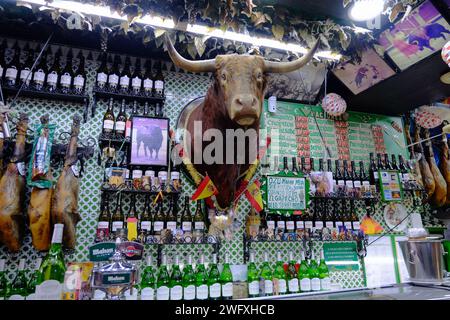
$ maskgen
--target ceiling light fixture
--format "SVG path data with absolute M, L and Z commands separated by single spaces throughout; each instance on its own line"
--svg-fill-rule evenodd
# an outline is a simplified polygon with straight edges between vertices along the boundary
M 359 21 L 366 21 L 371 20 L 375 18 L 383 12 L 384 0 L 355 0 L 353 4 L 349 10 L 349 15 L 352 20 Z
M 172 19 L 166 19 L 162 17 L 145 15 L 135 22 L 152 26 L 158 28 L 179 30 L 206 36 L 214 37 L 251 44 L 257 46 L 269 47 L 275 49 L 284 50 L 303 54 L 307 52 L 306 48 L 296 44 L 283 42 L 272 39 L 257 37 L 230 31 L 223 31 L 219 29 L 197 24 L 175 24 Z M 101 6 L 65 0 L 54 0 L 50 2 L 43 0 L 24 0 L 16 2 L 38 5 L 70 11 L 88 15 L 95 15 L 125 21 L 128 19 L 124 16 L 120 16 L 117 12 L 111 12 L 110 8 L 106 6 Z M 315 58 L 321 58 L 331 60 L 340 60 L 342 55 L 328 51 L 322 51 L 315 54 Z

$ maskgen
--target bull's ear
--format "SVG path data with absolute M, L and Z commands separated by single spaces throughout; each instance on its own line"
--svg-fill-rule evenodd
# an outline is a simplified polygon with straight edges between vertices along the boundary
M 164 38 L 168 53 L 175 65 L 187 71 L 195 73 L 211 72 L 215 71 L 215 59 L 212 59 L 196 61 L 186 59 L 179 54 L 174 47 L 167 33 L 165 33 Z
M 301 68 L 309 62 L 313 57 L 319 46 L 320 41 L 321 40 L 317 39 L 312 49 L 307 53 L 303 57 L 293 61 L 287 62 L 277 62 L 265 61 L 265 72 L 270 73 L 286 73 L 294 71 Z

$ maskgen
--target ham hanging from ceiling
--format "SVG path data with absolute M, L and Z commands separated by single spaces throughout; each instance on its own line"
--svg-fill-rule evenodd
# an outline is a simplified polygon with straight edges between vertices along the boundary
M 426 157 L 435 182 L 435 189 L 433 194 L 430 200 L 430 203 L 437 207 L 441 207 L 445 204 L 447 195 L 447 184 L 438 167 L 435 159 L 433 150 L 431 140 L 426 140 L 425 145 L 427 148 Z M 424 129 L 425 135 L 424 134 L 425 139 L 430 139 L 429 129 Z
M 410 124 L 411 124 L 409 116 L 405 116 L 407 117 L 404 117 L 404 130 L 406 138 L 407 145 L 409 146 L 411 147 L 408 147 L 410 154 L 410 159 L 414 159 L 417 161 L 411 161 L 412 163 L 411 171 L 417 184 L 422 188 L 424 187 L 423 179 L 422 176 L 419 163 L 418 160 L 418 156 L 415 152 L 413 146 L 410 146 L 412 143 L 412 140 L 410 132 Z
M 447 135 L 445 134 L 444 134 L 441 141 L 442 148 L 441 149 L 440 165 L 439 166 L 442 174 L 446 182 L 447 186 L 447 194 L 445 203 L 446 205 L 450 205 L 450 151 L 448 143 Z
M 416 152 L 418 159 L 420 170 L 422 177 L 423 183 L 427 196 L 427 201 L 429 201 L 434 193 L 436 187 L 434 178 L 429 165 L 425 156 L 420 136 L 420 128 L 416 123 L 415 128 L 415 132 L 414 137 L 415 135 L 416 148 Z

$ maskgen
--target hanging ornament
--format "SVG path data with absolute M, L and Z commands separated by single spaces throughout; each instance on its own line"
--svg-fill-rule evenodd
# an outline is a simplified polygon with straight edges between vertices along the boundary
M 340 116 L 345 113 L 347 106 L 347 105 L 344 99 L 339 95 L 335 93 L 330 93 L 326 95 L 322 101 L 322 107 L 325 112 L 332 116 Z
M 440 118 L 434 113 L 426 110 L 426 107 L 421 107 L 415 112 L 414 116 L 417 123 L 420 126 L 427 129 L 431 129 L 436 127 L 440 125 L 442 123 L 442 119 Z
M 446 64 L 450 67 L 450 41 L 443 46 L 441 53 L 442 58 Z

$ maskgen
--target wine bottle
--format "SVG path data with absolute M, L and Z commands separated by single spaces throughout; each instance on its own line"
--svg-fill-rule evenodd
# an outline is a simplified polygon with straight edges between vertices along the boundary
M 177 254 L 175 257 L 175 262 L 172 266 L 172 270 L 169 284 L 170 290 L 170 300 L 181 300 L 183 297 L 182 276 L 182 274 L 179 267 L 180 263 L 179 257 Z
M 283 157 L 283 166 L 282 171 L 284 174 L 288 174 L 289 172 L 288 163 L 288 159 L 287 157 Z
M 264 281 L 264 288 L 262 291 L 265 296 L 272 296 L 273 294 L 273 272 L 269 264 L 268 257 L 268 252 L 264 252 L 264 259 L 263 263 L 261 267 L 261 277 Z
M 307 208 L 304 213 L 303 220 L 304 226 L 304 230 L 309 233 L 309 232 L 313 230 L 314 225 L 313 220 L 313 212 L 311 208 Z
M 386 154 L 388 153 L 384 154 L 384 159 L 385 169 L 388 170 L 393 170 L 392 164 L 390 163 L 388 154 Z
M 319 172 L 325 172 L 324 167 L 324 161 L 321 157 L 319 160 Z
M 318 266 L 315 258 L 314 257 L 314 253 L 309 264 L 308 273 L 309 273 L 309 277 L 311 281 L 311 290 L 314 291 L 320 291 L 320 281 L 319 277 Z
M 126 56 L 124 66 L 120 75 L 119 83 L 120 85 L 120 91 L 127 94 L 130 86 L 130 82 L 132 75 L 131 76 L 130 66 L 131 62 L 129 56 Z
M 293 216 L 293 218 L 295 226 L 295 230 L 302 230 L 304 229 L 304 225 L 302 217 L 302 211 L 294 211 Z
M 115 133 L 117 136 L 122 138 L 125 137 L 126 124 L 127 118 L 126 112 L 125 99 L 122 99 L 121 107 L 119 112 L 115 120 Z
M 170 294 L 170 289 L 169 287 L 170 283 L 170 279 L 169 274 L 167 268 L 167 258 L 165 254 L 163 254 L 161 260 L 161 265 L 159 268 L 157 276 L 157 288 L 156 299 L 159 300 L 169 300 Z
M 10 289 L 10 285 L 7 279 L 5 269 L 5 259 L 0 259 L 0 301 L 5 299 L 6 296 Z
M 60 79 L 60 83 L 61 91 L 66 94 L 71 92 L 72 83 L 73 79 L 73 74 L 74 74 L 72 62 L 73 62 L 73 57 L 72 50 L 70 49 L 67 55 L 66 60 L 66 64 L 61 74 Z
M 250 257 L 247 269 L 248 294 L 249 298 L 258 297 L 259 295 L 259 273 L 255 263 L 255 253 L 256 252 L 252 251 L 250 253 Z
M 361 185 L 367 188 L 370 187 L 370 177 L 366 174 L 364 165 L 363 161 L 360 161 L 359 164 L 360 171 L 359 176 Z
M 267 212 L 266 215 L 266 219 L 267 229 L 272 229 L 272 233 L 275 230 L 276 226 L 276 222 L 274 218 L 274 215 Z
M 177 224 L 177 217 L 174 208 L 174 201 L 172 196 L 170 199 L 168 213 L 167 211 L 166 222 L 166 228 L 172 232 L 172 236 L 176 234 Z
M 348 164 L 347 160 L 343 160 L 343 169 L 345 185 L 347 188 L 347 190 L 349 190 L 353 189 L 353 181 L 350 174 L 348 170 Z
M 209 298 L 213 300 L 219 300 L 221 297 L 221 291 L 222 291 L 220 279 L 220 273 L 217 264 L 217 255 L 218 254 L 214 253 L 212 255 L 212 259 L 209 270 L 208 278 L 207 282 L 209 290 Z
M 284 234 L 286 231 L 286 222 L 284 218 L 281 214 L 278 214 L 277 220 L 276 223 L 277 233 L 280 234 Z
M 127 215 L 126 221 L 127 237 L 129 241 L 136 241 L 138 235 L 137 232 L 138 221 L 136 211 L 136 197 L 134 193 L 131 198 L 131 201 L 129 211 Z
M 50 280 L 55 280 L 61 283 L 63 283 L 66 270 L 62 248 L 62 241 L 64 225 L 62 224 L 55 224 L 54 226 L 53 233 L 50 250 L 49 251 L 43 260 L 40 269 L 40 275 L 38 283 L 41 284 L 45 281 Z
M 151 61 L 147 59 L 145 63 L 145 73 L 143 79 L 143 86 L 144 92 L 146 95 L 150 95 L 153 93 L 154 89 L 154 81 L 151 68 Z
M 340 161 L 339 160 L 335 160 L 336 172 L 335 174 L 337 183 L 338 186 L 343 187 L 345 186 L 345 180 L 343 171 L 341 171 Z
M 331 288 L 331 282 L 329 274 L 329 270 L 325 262 L 323 248 L 321 251 L 320 262 L 318 268 L 319 277 L 320 281 L 320 289 L 323 290 L 330 290 Z
M 83 55 L 82 50 L 80 50 L 77 56 L 77 58 L 79 61 L 78 67 L 74 74 L 73 83 L 74 88 L 74 92 L 77 94 L 83 94 L 85 90 L 86 78 L 85 63 L 85 59 Z
M 146 259 L 146 266 L 143 271 L 139 288 L 140 292 L 140 299 L 143 300 L 154 300 L 155 298 L 155 294 L 156 280 L 155 273 L 152 262 L 152 257 L 150 254 Z
M 142 215 L 141 214 L 140 223 L 140 228 L 141 232 L 144 231 L 146 236 L 150 235 L 151 234 L 152 226 L 152 216 L 151 214 L 149 197 L 145 197 L 144 211 Z
M 106 86 L 109 72 L 107 64 L 107 56 L 106 52 L 102 52 L 101 57 L 101 62 L 99 68 L 97 69 L 96 86 L 96 87 L 100 89 L 104 89 Z
M 47 51 L 43 51 L 42 54 L 38 64 L 34 72 L 33 71 L 32 86 L 33 86 L 35 90 L 39 91 L 43 90 L 45 84 L 48 71 L 47 64 Z M 41 52 L 38 49 L 37 52 Z
M 119 229 L 123 229 L 124 227 L 124 222 L 125 218 L 122 209 L 122 197 L 121 193 L 119 193 L 116 206 L 116 209 L 111 218 L 111 231 L 112 233 L 116 233 Z
M 111 216 L 109 205 L 109 195 L 107 194 L 106 193 L 104 202 L 102 205 L 101 211 L 98 220 L 97 228 L 96 233 L 96 242 L 106 241 L 109 237 L 110 224 Z
M 409 171 L 406 165 L 402 155 L 398 155 L 399 159 L 399 169 L 401 176 L 402 182 L 405 183 L 409 181 Z
M 299 173 L 299 171 L 297 165 L 297 159 L 296 157 L 292 157 L 292 173 L 296 175 L 300 174 Z
M 206 300 L 208 297 L 208 290 L 207 279 L 208 277 L 206 272 L 205 263 L 205 258 L 203 253 L 201 253 L 195 276 L 196 294 L 196 299 L 199 300 Z
M 384 170 L 386 169 L 382 160 L 382 156 L 379 152 L 377 155 L 377 169 L 380 170 Z
M 293 293 L 298 293 L 299 291 L 299 281 L 297 272 L 295 266 L 296 262 L 293 257 L 293 253 L 291 250 L 289 253 L 289 261 L 287 273 L 288 285 L 288 292 L 292 294 Z
M 60 48 L 55 52 L 53 63 L 48 72 L 47 76 L 47 80 L 46 84 L 47 90 L 51 92 L 56 91 L 59 83 L 59 78 L 61 73 L 60 66 L 60 60 L 62 53 L 61 48 Z
M 156 102 L 155 112 L 155 116 L 158 117 L 163 117 L 162 104 L 161 102 Z
M 392 161 L 391 159 L 391 164 L 392 170 L 400 171 L 399 170 L 399 168 L 397 164 L 396 157 L 393 153 L 391 156 Z
M 34 61 L 34 52 L 33 50 L 29 48 L 28 43 L 27 45 L 27 57 L 24 63 L 21 65 L 20 70 L 19 80 L 19 84 L 24 86 L 27 87 L 30 85 L 32 77 L 30 70 L 33 65 Z
M 148 102 L 145 102 L 144 106 L 143 115 L 144 116 L 148 117 L 149 115 L 150 117 L 149 112 L 149 106 Z
M 115 120 L 114 111 L 113 98 L 110 98 L 108 108 L 104 115 L 103 120 L 103 133 L 108 135 L 112 133 L 114 129 Z
M 165 82 L 164 75 L 163 77 L 162 70 L 162 63 L 160 62 L 158 63 L 157 72 L 154 78 L 154 83 L 155 93 L 156 95 L 161 97 L 164 96 Z
M 42 258 L 38 258 L 35 260 L 34 269 L 27 285 L 28 296 L 29 295 L 35 293 L 36 287 L 38 285 L 40 274 L 40 267 L 42 262 Z
M 162 203 L 163 202 L 159 202 L 157 208 L 157 212 L 154 219 L 153 230 L 155 236 L 159 236 L 161 235 L 161 231 L 165 228 L 165 217 L 163 212 Z
M 139 58 L 136 58 L 136 61 L 134 70 L 131 81 L 131 85 L 133 94 L 137 95 L 138 94 L 141 92 L 142 84 L 142 79 L 141 62 Z
M 306 166 L 306 162 L 305 157 L 301 157 L 301 171 L 305 176 L 307 172 Z
M 302 250 L 301 257 L 301 262 L 300 266 L 298 270 L 298 275 L 300 286 L 300 291 L 303 292 L 307 292 L 311 291 L 311 280 L 309 274 L 309 266 L 308 262 L 305 258 L 305 254 Z
M 182 215 L 181 216 L 181 227 L 184 234 L 193 232 L 192 231 L 192 215 L 190 211 L 190 207 L 189 204 L 190 204 L 189 200 L 189 196 L 185 196 L 184 206 Z
M 138 111 L 137 101 L 135 100 L 134 99 L 133 104 L 132 111 L 130 116 L 127 118 L 125 127 L 125 139 L 129 141 L 131 138 L 132 121 L 133 117 L 138 115 Z
M 193 218 L 194 222 L 194 231 L 195 241 L 197 242 L 201 242 L 203 238 L 205 230 L 204 217 L 202 208 L 201 201 L 197 200 L 197 206 L 196 211 Z
M 12 87 L 16 85 L 20 66 L 20 50 L 17 40 L 12 49 L 14 50 L 14 54 L 12 60 L 6 65 L 5 78 L 5 84 Z
M 379 178 L 378 171 L 378 167 L 374 159 L 374 154 L 372 153 L 370 153 L 370 164 L 369 169 L 370 181 L 371 185 L 376 186 L 378 186 Z M 379 161 L 381 162 L 381 156 L 377 155 Z
M 230 266 L 228 253 L 226 253 L 225 256 L 225 262 L 224 262 L 222 271 L 220 274 L 220 281 L 222 290 L 221 292 L 223 301 L 224 300 L 228 300 L 232 299 L 233 295 L 233 277 Z
M 120 73 L 119 70 L 119 66 L 121 62 L 121 60 L 120 56 L 116 55 L 115 54 L 113 65 L 108 75 L 108 86 L 109 90 L 113 92 L 117 90 L 118 89 Z
M 356 167 L 355 161 L 351 161 L 351 178 L 353 182 L 353 187 L 359 189 L 361 188 L 361 181 L 360 177 L 357 172 Z
M 187 264 L 184 265 L 182 273 L 182 291 L 183 299 L 186 300 L 194 300 L 195 298 L 195 276 L 192 265 L 192 257 L 193 256 L 189 255 Z
M 277 262 L 274 269 L 273 274 L 273 276 L 274 292 L 280 294 L 280 295 L 285 294 L 286 294 L 287 290 L 287 276 L 285 271 L 283 267 L 283 263 L 280 250 L 277 253 Z
M 19 264 L 18 271 L 15 277 L 11 283 L 10 289 L 8 295 L 8 299 L 13 300 L 24 300 L 25 298 L 28 294 L 28 290 L 27 285 L 28 281 L 26 277 L 25 264 L 25 259 L 20 259 Z

